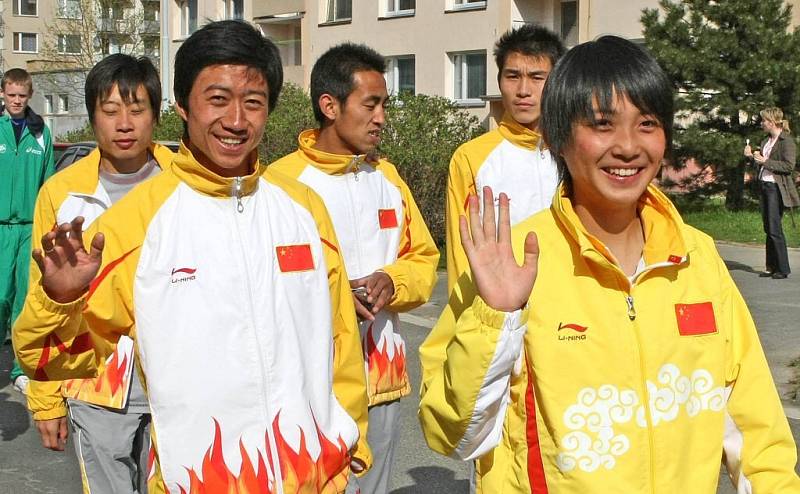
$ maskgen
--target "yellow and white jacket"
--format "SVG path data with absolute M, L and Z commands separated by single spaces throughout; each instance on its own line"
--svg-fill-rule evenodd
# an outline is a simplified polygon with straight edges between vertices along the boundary
M 738 493 L 800 493 L 795 445 L 748 309 L 709 237 L 684 224 L 668 198 L 651 186 L 639 204 L 645 234 L 644 269 L 630 282 L 601 243 L 584 230 L 562 188 L 550 209 L 519 224 L 511 234 L 517 261 L 521 261 L 525 234 L 535 230 L 539 240 L 538 276 L 526 309 L 510 313 L 494 312 L 478 297 L 461 315 L 455 329 L 436 327 L 421 348 L 423 372 L 422 394 L 419 415 L 429 446 L 442 454 L 478 461 L 478 493 L 595 493 L 707 494 L 716 491 L 721 460 L 725 462 Z
M 227 492 L 235 486 L 247 493 L 343 493 L 352 459 L 369 467 L 372 459 L 366 442 L 367 400 L 360 341 L 348 283 L 332 225 L 320 198 L 305 186 L 256 164 L 252 175 L 225 179 L 205 169 L 183 145 L 169 167 L 119 200 L 85 232 L 87 244 L 97 231 L 105 234 L 102 268 L 85 296 L 70 304 L 57 304 L 48 298 L 39 283 L 33 285 L 15 327 L 14 340 L 20 363 L 29 375 L 52 380 L 83 376 L 94 371 L 93 340 L 130 336 L 134 341 L 152 414 L 152 442 L 149 492 Z
M 496 199 L 503 191 L 511 200 L 513 206 L 510 211 L 512 226 L 547 207 L 551 204 L 558 182 L 556 165 L 549 151 L 543 147 L 543 142 L 539 134 L 522 126 L 506 114 L 497 128 L 460 146 L 453 155 L 449 167 L 446 210 L 446 246 L 448 281 L 448 294 L 452 290 L 460 276 L 469 272 L 469 266 L 461 244 L 459 230 L 459 216 L 465 214 L 468 194 L 480 195 L 483 187 L 490 186 Z
M 299 150 L 271 164 L 269 168 L 290 176 L 309 186 L 322 197 L 333 222 L 341 247 L 349 279 L 358 279 L 379 270 L 388 274 L 393 281 L 395 292 L 385 309 L 376 314 L 374 321 L 360 322 L 362 343 L 367 370 L 370 405 L 394 400 L 411 393 L 406 367 L 406 348 L 402 336 L 396 331 L 399 327 L 398 313 L 410 310 L 426 302 L 430 296 L 436 281 L 436 269 L 439 253 L 408 187 L 398 174 L 396 168 L 387 161 L 368 162 L 364 156 L 336 155 L 313 149 L 319 131 L 307 130 L 299 134 Z
M 61 381 L 31 381 L 27 393 L 28 406 L 35 420 L 47 420 L 66 416 L 65 398 L 72 398 L 102 406 L 118 409 L 125 408 L 134 367 L 133 341 L 127 336 L 121 336 L 116 345 L 110 346 L 111 355 L 102 362 L 96 378 Z M 84 216 L 84 229 L 88 228 L 103 212 L 111 206 L 111 202 L 99 179 L 100 151 L 96 149 L 88 155 L 48 180 L 40 189 L 34 211 L 32 238 L 35 246 L 45 233 L 59 224 L 71 221 L 77 216 Z M 165 169 L 171 162 L 175 153 L 165 146 L 154 144 L 150 149 L 160 168 Z M 41 274 L 35 262 L 31 262 L 30 285 L 39 284 Z

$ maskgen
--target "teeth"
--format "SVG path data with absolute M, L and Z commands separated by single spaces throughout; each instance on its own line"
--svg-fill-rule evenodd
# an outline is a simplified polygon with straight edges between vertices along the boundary
M 632 168 L 618 168 L 614 169 L 607 169 L 606 171 L 610 174 L 619 176 L 624 177 L 635 175 L 638 171 L 638 169 Z
M 232 145 L 236 145 L 240 144 L 245 141 L 243 139 L 229 138 L 219 138 L 219 140 L 223 143 Z

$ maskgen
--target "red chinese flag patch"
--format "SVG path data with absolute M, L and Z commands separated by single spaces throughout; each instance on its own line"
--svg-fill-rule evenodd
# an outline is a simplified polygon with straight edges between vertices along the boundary
M 379 224 L 381 229 L 397 228 L 398 224 L 396 213 L 394 209 L 379 209 L 378 214 L 379 220 Z
M 302 244 L 300 245 L 285 245 L 276 247 L 276 252 L 280 271 L 285 273 L 290 272 L 308 271 L 314 269 L 314 264 L 310 244 Z
M 675 309 L 676 317 L 679 333 L 684 336 L 692 336 L 717 333 L 717 331 L 712 302 L 704 302 L 693 304 L 675 304 Z

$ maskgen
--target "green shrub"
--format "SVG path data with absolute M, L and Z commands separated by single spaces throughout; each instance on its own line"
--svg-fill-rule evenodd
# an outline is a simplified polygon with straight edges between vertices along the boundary
M 288 82 L 282 89 L 278 102 L 267 123 L 260 153 L 265 163 L 270 163 L 296 150 L 298 146 L 297 138 L 300 132 L 306 129 L 318 127 L 313 114 L 310 97 L 297 85 Z

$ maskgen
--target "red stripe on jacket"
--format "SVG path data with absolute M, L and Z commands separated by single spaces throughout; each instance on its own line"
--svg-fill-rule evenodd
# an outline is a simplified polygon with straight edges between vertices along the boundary
M 528 476 L 532 494 L 547 494 L 548 490 L 543 465 L 540 446 L 536 413 L 535 398 L 533 383 L 534 378 L 532 369 L 526 353 L 526 361 L 528 380 L 525 396 L 526 420 L 526 435 L 528 452 L 527 459 Z

